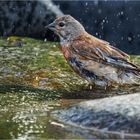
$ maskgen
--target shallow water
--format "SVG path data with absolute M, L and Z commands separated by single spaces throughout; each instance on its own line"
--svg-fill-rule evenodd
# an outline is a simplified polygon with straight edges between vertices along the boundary
M 0 94 L 0 139 L 8 139 L 33 138 L 77 138 L 81 136 L 79 136 L 74 134 L 63 130 L 63 124 L 61 124 L 58 128 L 58 126 L 53 120 L 50 116 L 50 111 L 57 109 L 63 106 L 64 102 L 68 104 L 67 105 L 72 103 L 70 102 L 69 104 L 66 100 L 62 102 L 57 100 L 58 101 L 50 101 L 44 100 L 42 96 L 38 94 L 36 96 L 36 93 L 25 90 L 25 91 L 9 93 L 9 92 Z M 79 101 L 74 101 L 77 102 Z
M 80 85 L 85 82 L 76 76 L 72 77 L 71 76 L 72 71 L 64 60 L 62 55 L 58 48 L 58 44 L 56 43 L 46 42 L 27 38 L 13 37 L 7 38 L 1 38 L 0 41 L 0 98 L 0 139 L 23 139 L 30 138 L 34 139 L 47 138 L 79 138 L 82 136 L 63 130 L 63 125 L 58 126 L 53 120 L 50 116 L 50 112 L 56 109 L 61 108 L 74 102 L 79 102 L 79 100 L 58 100 L 62 95 L 66 97 L 66 93 L 70 91 L 70 89 L 77 89 L 81 87 Z M 70 97 L 68 93 L 68 97 Z
M 64 125 L 57 122 L 51 118 L 50 113 L 51 111 L 65 107 L 79 102 L 85 100 L 117 95 L 118 94 L 130 93 L 135 92 L 136 89 L 126 90 L 128 91 L 123 92 L 119 90 L 111 92 L 109 91 L 99 90 L 93 91 L 88 88 L 86 81 L 82 79 L 74 73 L 65 61 L 61 52 L 59 51 L 57 43 L 47 42 L 26 38 L 12 37 L 7 38 L 0 38 L 0 104 L 0 139 L 24 139 L 28 138 L 33 139 L 61 138 L 63 139 L 67 138 L 71 139 L 82 138 L 96 138 L 96 136 L 85 130 L 84 131 L 79 128 Z M 135 63 L 139 64 L 140 60 L 140 57 L 133 57 L 132 58 Z

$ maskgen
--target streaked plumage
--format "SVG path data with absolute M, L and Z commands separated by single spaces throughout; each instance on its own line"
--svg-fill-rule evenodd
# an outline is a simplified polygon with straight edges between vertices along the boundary
M 55 33 L 59 35 L 61 42 L 60 41 L 62 51 L 66 60 L 74 70 L 76 72 L 82 77 L 89 81 L 92 84 L 103 87 L 121 85 L 126 85 L 139 84 L 140 80 L 140 69 L 129 61 L 129 57 L 127 54 L 120 50 L 112 46 L 107 42 L 103 40 L 97 38 L 89 34 L 85 31 L 83 26 L 76 20 L 70 16 L 66 15 L 58 18 L 51 24 L 50 29 L 52 29 Z M 59 27 L 60 22 L 61 23 L 65 24 L 65 27 Z

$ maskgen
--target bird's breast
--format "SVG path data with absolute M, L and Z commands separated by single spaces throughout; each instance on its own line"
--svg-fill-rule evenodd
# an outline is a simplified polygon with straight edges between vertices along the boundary
M 61 49 L 66 60 L 70 57 L 70 53 L 68 48 L 64 47 L 61 48 Z

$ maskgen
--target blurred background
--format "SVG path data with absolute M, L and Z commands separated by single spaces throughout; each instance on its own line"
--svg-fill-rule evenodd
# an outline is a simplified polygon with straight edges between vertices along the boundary
M 42 39 L 46 38 L 52 40 L 58 41 L 58 39 L 54 36 L 52 32 L 44 30 L 44 26 L 48 24 L 55 19 L 56 16 L 65 14 L 69 14 L 71 15 L 82 23 L 87 31 L 93 35 L 108 41 L 113 45 L 130 54 L 140 54 L 140 27 L 139 29 L 140 22 L 140 1 L 130 1 L 126 0 L 118 1 L 112 1 L 104 0 L 100 1 L 96 0 L 92 1 L 55 1 L 47 0 L 45 1 L 41 0 L 36 1 L 0 1 L 0 36 L 8 36 L 12 35 L 25 36 Z
M 125 139 L 140 139 L 140 115 L 139 98 L 140 88 L 136 86 L 129 88 L 125 86 L 123 91 L 122 87 L 114 90 L 103 90 L 91 88 L 86 81 L 78 76 L 65 61 L 62 53 L 59 49 L 58 37 L 44 27 L 53 21 L 57 16 L 61 16 L 68 13 L 81 22 L 87 31 L 88 32 L 93 35 L 109 42 L 113 45 L 130 54 L 132 54 L 131 58 L 134 64 L 140 66 L 140 1 L 127 1 L 129 0 L 121 1 L 112 1 L 104 0 L 100 1 L 96 0 L 92 1 L 72 1 L 34 0 L 0 0 L 0 139 L 24 140 L 29 139 L 33 140 L 64 139 L 115 139 L 120 138 Z M 81 103 L 86 106 L 79 107 L 75 104 L 90 99 L 89 103 Z M 127 94 L 132 94 L 132 95 L 120 96 L 112 100 L 112 96 Z M 95 99 L 109 97 L 109 98 L 98 101 Z M 91 108 L 95 106 L 95 111 Z M 92 98 L 94 102 L 90 102 Z M 69 125 L 70 121 L 73 123 Z

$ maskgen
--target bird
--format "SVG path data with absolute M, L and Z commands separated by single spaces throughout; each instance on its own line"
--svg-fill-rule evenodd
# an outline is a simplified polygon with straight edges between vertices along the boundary
M 60 39 L 60 49 L 62 52 L 67 62 L 77 74 L 88 81 L 90 85 L 101 88 L 108 88 L 113 87 L 135 85 L 139 85 L 140 83 L 140 68 L 134 64 L 130 61 L 130 56 L 121 50 L 113 46 L 108 42 L 104 40 L 98 38 L 88 33 L 85 29 L 82 24 L 70 15 L 64 15 L 62 16 L 56 17 L 56 18 L 53 22 L 46 26 L 46 28 L 52 30 Z

